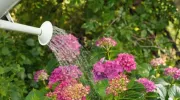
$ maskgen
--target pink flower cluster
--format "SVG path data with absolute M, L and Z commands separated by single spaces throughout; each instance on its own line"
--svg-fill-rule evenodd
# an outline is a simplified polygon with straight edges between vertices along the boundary
M 34 77 L 34 79 L 37 83 L 39 80 L 43 80 L 43 81 L 48 79 L 48 75 L 49 76 L 45 70 L 38 70 L 40 71 L 36 71 Z
M 174 77 L 174 79 L 179 80 L 180 78 L 180 69 L 179 69 L 175 72 Z
M 146 92 L 153 92 L 156 88 L 155 84 L 153 84 L 155 83 L 151 81 L 146 78 L 140 78 L 136 81 L 138 82 L 142 84 L 143 84 L 146 89 Z
M 132 72 L 131 71 L 136 69 L 136 63 L 133 55 L 125 53 L 120 53 L 122 54 L 119 54 L 117 58 L 115 60 L 119 65 L 120 66 L 126 71 L 128 72 Z
M 56 99 L 57 100 L 86 100 L 86 96 L 89 92 L 90 88 L 89 86 L 83 86 L 82 83 L 78 83 L 78 81 L 74 79 L 70 79 L 63 81 L 57 86 L 53 92 L 49 92 L 46 96 L 51 97 L 55 97 Z
M 104 79 L 111 79 L 116 77 L 125 70 L 125 71 L 130 72 L 131 72 L 131 71 L 136 69 L 136 63 L 134 58 L 133 55 L 125 53 L 122 53 L 121 55 L 120 53 L 116 59 L 111 61 L 109 60 L 105 61 L 105 59 L 103 58 L 98 62 L 95 64 L 94 63 L 93 72 L 94 80 L 97 81 Z
M 118 65 L 115 61 L 105 61 L 105 60 L 103 57 L 100 61 L 95 64 L 94 65 L 93 70 L 94 80 L 97 81 L 108 78 L 109 79 L 111 79 L 116 77 L 120 74 L 119 73 L 123 72 L 123 71 L 122 67 Z
M 166 61 L 165 59 L 161 58 L 154 58 L 156 59 L 152 59 L 150 63 L 152 66 L 156 67 L 160 65 L 165 65 Z
M 86 96 L 89 92 L 90 91 L 90 87 L 88 86 L 82 86 L 84 85 L 76 80 L 76 79 L 80 77 L 82 74 L 82 73 L 78 68 L 77 66 L 72 65 L 70 66 L 59 66 L 58 68 L 54 69 L 53 73 L 52 71 L 50 78 L 49 76 L 49 86 L 52 90 L 52 88 L 51 88 L 53 84 L 58 82 L 58 83 L 55 89 L 45 95 L 51 98 L 54 98 L 56 100 L 86 100 Z
M 164 70 L 164 74 L 172 77 L 177 80 L 180 79 L 180 69 L 179 69 L 175 67 L 168 67 L 170 68 L 165 68 Z
M 51 40 L 49 44 L 49 48 L 55 53 L 56 58 L 60 61 L 67 61 L 72 62 L 80 53 L 80 49 L 81 45 L 79 43 L 77 38 L 71 34 L 56 34 L 58 35 L 54 35 Z
M 52 85 L 57 82 L 60 82 L 66 80 L 70 78 L 75 78 L 75 79 L 80 77 L 82 74 L 82 73 L 78 68 L 77 66 L 72 65 L 70 66 L 59 66 L 59 67 L 54 69 L 49 78 L 49 83 L 48 83 L 51 88 L 51 84 Z
M 109 86 L 107 87 L 106 92 L 107 94 L 111 94 L 111 93 L 116 96 L 119 95 L 117 94 L 123 92 L 127 90 L 127 85 L 129 82 L 129 80 L 126 75 L 122 74 L 120 74 L 120 75 L 113 79 L 109 80 Z
M 109 37 L 104 37 L 96 41 L 96 46 L 101 47 L 112 47 L 117 45 L 117 42 L 111 38 Z

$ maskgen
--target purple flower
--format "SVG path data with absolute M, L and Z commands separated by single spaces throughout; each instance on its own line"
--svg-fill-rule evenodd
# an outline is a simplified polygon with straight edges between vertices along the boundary
M 110 79 L 114 78 L 119 75 L 119 73 L 123 72 L 123 69 L 119 66 L 118 65 L 115 61 L 105 61 L 103 57 L 100 61 L 95 64 L 94 63 L 93 72 L 94 80 L 97 81 L 104 79 Z
M 177 80 L 180 79 L 180 69 L 177 69 L 179 70 L 175 70 L 177 71 L 175 72 L 173 77 L 175 77 L 173 78 Z
M 131 71 L 136 69 L 136 63 L 133 55 L 125 53 L 120 53 L 122 54 L 119 54 L 117 58 L 115 60 L 119 65 L 120 66 L 125 70 L 128 72 L 132 72 Z
M 79 67 L 75 66 L 71 65 L 72 66 L 59 66 L 59 67 L 54 69 L 54 70 L 51 74 L 49 78 L 49 84 L 48 82 L 49 86 L 50 86 L 55 83 L 58 82 L 62 82 L 60 81 L 66 80 L 71 78 L 75 78 L 75 79 L 80 77 L 82 74 L 82 72 L 77 68 Z
M 105 74 L 104 73 L 105 69 L 103 64 L 104 60 L 104 58 L 101 58 L 100 61 L 95 64 L 94 63 L 93 72 L 94 79 L 95 81 L 100 80 L 107 78 Z
M 170 68 L 166 68 L 165 67 L 164 72 L 165 75 L 174 76 L 175 72 L 179 69 L 175 67 L 174 68 L 168 67 Z
M 123 72 L 123 71 L 122 67 L 118 66 L 117 62 L 113 61 L 108 61 L 104 62 L 105 69 L 104 73 L 105 73 L 108 79 L 110 79 L 114 78 L 119 75 L 119 73 Z
M 96 41 L 96 46 L 101 47 L 111 47 L 116 46 L 117 42 L 116 41 L 109 37 L 104 37 Z
M 80 49 L 81 45 L 79 43 L 77 38 L 71 34 L 56 34 L 58 35 L 54 35 L 51 40 L 48 46 L 49 46 L 50 49 L 54 52 L 56 57 L 58 60 L 59 61 L 67 61 L 72 62 L 80 53 Z
M 141 78 L 136 81 L 142 84 L 143 84 L 146 89 L 146 92 L 153 92 L 156 88 L 155 84 L 153 84 L 155 83 L 151 81 L 146 78 Z
M 37 82 L 40 80 L 47 80 L 48 79 L 48 75 L 45 70 L 40 70 L 36 72 L 34 76 L 34 80 Z

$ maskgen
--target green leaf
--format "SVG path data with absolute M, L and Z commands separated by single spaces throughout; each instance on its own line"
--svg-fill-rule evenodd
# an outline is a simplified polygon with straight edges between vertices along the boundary
M 165 87 L 161 84 L 156 84 L 157 93 L 160 95 L 161 100 L 165 100 L 166 94 L 167 96 L 167 91 Z
M 130 89 L 134 86 L 135 82 L 136 81 L 132 80 L 128 83 L 127 88 Z
M 8 47 L 3 47 L 1 53 L 4 55 L 9 55 L 10 52 Z
M 49 61 L 48 62 L 45 69 L 50 73 L 52 71 L 53 71 L 54 68 L 56 68 L 58 63 L 56 59 L 54 59 L 56 58 L 52 59 Z
M 145 86 L 144 88 L 143 84 L 139 83 L 135 81 L 134 82 L 130 82 L 130 84 L 128 86 L 128 90 L 131 90 L 141 92 L 145 92 Z
M 142 76 L 143 77 L 148 77 L 149 75 L 149 73 L 151 69 L 150 65 L 146 63 L 142 63 L 144 64 L 138 65 L 137 71 L 138 69 L 138 74 Z
M 159 95 L 157 93 L 153 92 L 148 92 L 146 95 L 146 100 L 158 100 Z
M 30 38 L 26 40 L 26 44 L 29 46 L 34 46 L 35 44 L 34 40 Z
M 3 74 L 4 72 L 4 68 L 0 67 L 0 74 Z
M 20 92 L 19 94 L 17 91 L 11 91 L 10 97 L 11 95 L 11 100 L 21 100 L 22 96 L 21 98 Z
M 171 99 L 172 98 L 180 97 L 180 86 L 174 85 L 170 88 L 169 87 L 168 94 Z
M 104 2 L 103 0 L 99 0 L 93 1 L 95 0 L 91 0 L 87 3 L 90 3 L 88 4 L 90 9 L 92 9 L 94 13 L 98 12 L 103 6 Z
M 81 27 L 90 31 L 95 31 L 98 26 L 98 23 L 94 21 L 90 21 L 88 22 L 83 24 Z
M 170 85 L 171 84 L 167 82 L 162 78 L 158 78 L 153 81 L 157 84 L 162 84 L 164 86 Z
M 108 85 L 108 80 L 104 80 L 97 82 L 95 85 L 95 89 L 98 94 L 102 97 L 106 96 L 106 92 L 105 91 Z
M 27 100 L 45 100 L 46 99 L 47 100 L 45 96 L 44 92 L 34 89 L 27 95 L 28 96 L 24 99 Z
M 125 91 L 124 96 L 123 94 L 123 99 L 130 100 L 142 100 L 143 97 L 144 99 L 144 94 L 140 92 L 136 91 L 129 90 L 131 91 Z M 145 93 L 145 92 L 144 91 L 144 93 Z
M 142 30 L 141 33 L 141 37 L 143 38 L 147 36 L 147 31 L 146 30 Z

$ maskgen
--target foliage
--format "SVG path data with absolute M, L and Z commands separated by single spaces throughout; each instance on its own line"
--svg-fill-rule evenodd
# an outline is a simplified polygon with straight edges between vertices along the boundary
M 17 22 L 38 27 L 39 27 L 43 21 L 49 20 L 56 26 L 66 30 L 70 33 L 72 33 L 77 36 L 81 44 L 91 53 L 88 71 L 92 70 L 92 66 L 103 57 L 107 57 L 108 53 L 104 49 L 95 47 L 95 41 L 102 37 L 111 37 L 117 41 L 117 45 L 109 50 L 110 55 L 110 59 L 116 58 L 117 54 L 126 52 L 134 55 L 137 63 L 137 69 L 128 74 L 131 81 L 128 85 L 128 90 L 118 96 L 124 99 L 134 99 L 138 100 L 139 96 L 145 99 L 154 100 L 158 99 L 165 100 L 170 97 L 178 99 L 180 94 L 179 81 L 172 82 L 172 78 L 168 77 L 163 74 L 163 70 L 169 66 L 175 66 L 180 68 L 180 35 L 179 31 L 180 25 L 180 14 L 177 10 L 174 0 L 37 0 L 22 0 L 11 12 L 13 19 Z M 39 97 L 43 97 L 45 89 L 43 82 L 36 83 L 33 79 L 34 72 L 41 69 L 46 69 L 49 74 L 51 73 L 58 64 L 54 56 L 48 48 L 39 45 L 36 36 L 28 35 L 15 32 L 9 32 L 0 30 L 0 62 L 0 99 L 5 100 L 33 100 L 32 97 L 40 99 Z M 89 83 L 81 77 L 85 84 L 91 84 L 91 91 L 87 99 L 95 100 L 100 99 L 106 100 L 115 99 L 119 99 L 110 95 L 106 96 L 104 90 L 108 84 L 106 80 L 99 83 Z M 145 77 L 150 79 L 155 82 L 157 88 L 156 92 L 144 94 L 145 91 L 142 85 L 134 81 L 141 77 Z M 150 65 L 150 60 L 158 57 L 162 57 L 164 54 L 167 58 L 166 65 L 162 65 L 158 67 L 160 69 L 155 68 Z M 137 87 L 142 87 L 138 90 Z

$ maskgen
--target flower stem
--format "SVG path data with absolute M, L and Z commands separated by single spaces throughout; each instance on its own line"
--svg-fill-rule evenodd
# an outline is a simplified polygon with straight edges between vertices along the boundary
M 106 47 L 106 51 L 108 60 L 112 59 L 110 57 L 110 47 Z
M 45 80 L 43 80 L 43 83 L 46 87 L 46 83 Z

